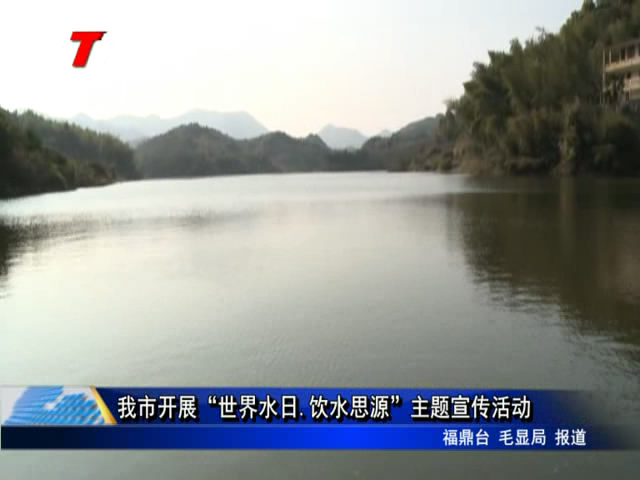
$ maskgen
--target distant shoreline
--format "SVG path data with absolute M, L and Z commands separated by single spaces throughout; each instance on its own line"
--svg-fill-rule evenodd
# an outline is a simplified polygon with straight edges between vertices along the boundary
M 135 179 L 120 179 L 109 183 L 83 186 L 67 189 L 50 190 L 9 196 L 0 197 L 0 203 L 7 201 L 52 194 L 73 192 L 85 189 L 96 189 L 121 184 L 162 181 L 181 181 L 200 180 L 216 178 L 224 178 L 258 176 L 307 175 L 338 174 L 343 175 L 369 173 L 385 173 L 395 175 L 423 173 L 446 176 L 453 175 L 460 175 L 479 178 L 512 179 L 568 180 L 598 180 L 619 181 L 640 179 L 640 175 L 627 175 L 595 174 L 591 172 L 586 172 L 570 176 L 544 173 L 512 174 L 501 172 L 475 172 L 466 170 L 462 167 L 450 170 L 400 170 L 396 171 L 380 169 L 343 171 L 307 171 L 228 173 L 209 175 L 173 177 L 154 177 Z

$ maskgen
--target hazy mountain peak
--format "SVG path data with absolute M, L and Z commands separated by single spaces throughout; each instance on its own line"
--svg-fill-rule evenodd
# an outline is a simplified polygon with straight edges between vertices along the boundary
M 90 117 L 85 113 L 79 113 L 75 115 L 69 120 L 75 120 L 92 121 L 91 117 Z
M 334 149 L 357 149 L 361 147 L 368 138 L 356 129 L 336 126 L 332 124 L 327 124 L 318 134 L 325 144 Z
M 200 109 L 194 109 L 176 117 L 162 118 L 157 115 L 140 116 L 130 115 L 121 115 L 104 120 L 96 120 L 85 114 L 79 114 L 73 117 L 71 121 L 85 127 L 114 134 L 127 141 L 160 135 L 182 124 L 197 123 L 205 127 L 209 127 L 217 130 L 236 139 L 244 139 L 256 137 L 269 132 L 265 127 L 247 112 L 219 112 Z

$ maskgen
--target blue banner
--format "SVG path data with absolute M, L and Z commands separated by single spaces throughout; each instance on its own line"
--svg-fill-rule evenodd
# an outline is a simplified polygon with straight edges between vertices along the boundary
M 559 450 L 628 449 L 640 447 L 637 426 L 619 425 L 600 414 L 598 399 L 589 393 L 571 391 L 414 389 L 217 387 L 175 388 L 28 387 L 20 389 L 3 389 L 2 449 L 310 449 L 398 449 Z

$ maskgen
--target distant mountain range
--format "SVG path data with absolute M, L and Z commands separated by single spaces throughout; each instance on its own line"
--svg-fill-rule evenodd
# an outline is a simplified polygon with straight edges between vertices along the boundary
M 424 163 L 425 156 L 433 149 L 439 117 L 429 117 L 405 126 L 389 137 L 376 136 L 364 142 L 361 148 L 345 148 L 348 130 L 335 127 L 323 130 L 321 134 L 332 133 L 334 143 L 332 148 L 318 135 L 311 134 L 303 138 L 294 138 L 282 132 L 270 132 L 255 138 L 238 140 L 217 130 L 193 123 L 172 129 L 165 133 L 142 142 L 135 148 L 137 165 L 144 178 L 190 177 L 229 174 L 276 172 L 298 172 L 388 169 L 393 170 L 407 169 Z M 336 143 L 339 139 L 344 143 Z
M 368 139 L 377 137 L 388 138 L 394 133 L 389 130 L 385 129 L 381 131 L 373 137 L 368 137 L 356 129 L 336 126 L 329 124 L 322 129 L 318 134 L 329 148 L 337 149 L 356 150 L 361 148 Z
M 256 138 L 270 131 L 252 116 L 245 112 L 221 112 L 202 110 L 192 110 L 182 115 L 169 118 L 162 118 L 156 115 L 142 116 L 123 115 L 101 120 L 95 119 L 85 114 L 79 114 L 69 119 L 70 122 L 89 129 L 114 135 L 127 142 L 134 147 L 146 139 L 163 134 L 182 125 L 195 124 L 214 129 L 237 140 Z M 356 129 L 336 126 L 329 124 L 317 134 L 328 147 L 338 150 L 358 150 L 369 138 Z M 384 130 L 376 136 L 385 137 L 391 136 L 391 131 Z
M 191 177 L 230 174 L 277 172 L 302 172 L 382 169 L 382 164 L 373 164 L 359 151 L 350 151 L 330 149 L 318 135 L 309 135 L 304 138 L 294 138 L 282 132 L 270 132 L 254 139 L 237 140 L 217 130 L 193 123 L 172 129 L 165 133 L 142 142 L 136 147 L 136 160 L 142 175 L 147 178 Z
M 159 135 L 179 126 L 194 123 L 207 127 L 215 129 L 236 139 L 245 139 L 257 137 L 268 132 L 267 128 L 246 112 L 219 112 L 203 110 L 192 110 L 182 115 L 169 118 L 162 118 L 156 115 L 142 116 L 123 115 L 104 120 L 96 120 L 83 113 L 75 116 L 68 120 L 83 127 L 116 135 L 123 140 L 136 145 L 143 139 Z
M 123 116 L 107 121 L 96 121 L 84 115 L 73 118 L 80 126 L 42 116 L 31 111 L 11 113 L 0 108 L 0 197 L 73 189 L 82 186 L 101 185 L 121 179 L 187 177 L 248 173 L 429 169 L 451 165 L 448 156 L 440 154 L 442 150 L 437 132 L 443 117 L 428 117 L 408 125 L 389 136 L 386 132 L 368 139 L 357 130 L 328 126 L 320 132 L 329 142 L 316 133 L 298 139 L 281 132 L 268 132 L 247 114 L 221 114 L 213 112 L 196 111 L 171 119 L 162 119 L 156 116 L 143 117 Z M 237 135 L 249 135 L 248 125 L 257 136 L 249 138 L 236 138 L 217 129 L 202 125 L 217 121 Z M 157 135 L 152 133 L 178 122 L 186 122 Z M 126 144 L 122 138 L 138 139 Z M 108 131 L 119 133 L 122 137 L 117 138 Z
M 203 110 L 193 110 L 177 117 L 163 118 L 156 115 L 140 116 L 123 115 L 106 120 L 95 120 L 83 114 L 72 117 L 71 122 L 87 128 L 115 135 L 135 149 L 137 165 L 144 177 L 196 176 L 235 173 L 291 171 L 343 170 L 384 168 L 391 170 L 434 168 L 429 162 L 437 142 L 434 136 L 441 117 L 427 117 L 409 124 L 394 133 L 385 130 L 370 138 L 356 129 L 328 124 L 317 133 L 303 138 L 294 138 L 282 132 L 271 132 L 248 113 L 242 112 L 227 113 Z

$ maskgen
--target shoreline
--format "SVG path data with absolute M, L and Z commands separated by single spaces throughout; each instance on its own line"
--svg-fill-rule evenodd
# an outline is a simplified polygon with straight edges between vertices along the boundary
M 462 164 L 455 168 L 446 170 L 440 169 L 419 169 L 415 168 L 403 170 L 389 170 L 381 169 L 338 171 L 331 170 L 321 171 L 291 171 L 234 173 L 196 176 L 152 177 L 133 179 L 121 179 L 93 185 L 86 185 L 63 189 L 55 189 L 16 194 L 5 196 L 0 196 L 0 203 L 23 198 L 59 193 L 68 193 L 83 189 L 101 188 L 126 183 L 146 181 L 174 181 L 199 180 L 211 178 L 232 177 L 297 175 L 379 173 L 400 174 L 423 173 L 445 175 L 464 175 L 476 178 L 505 179 L 503 180 L 516 179 L 581 180 L 600 180 L 615 181 L 636 180 L 640 179 L 640 175 L 625 175 L 603 174 L 591 172 L 582 172 L 569 175 L 550 172 L 532 173 L 512 173 L 498 170 L 488 171 L 478 171 Z

